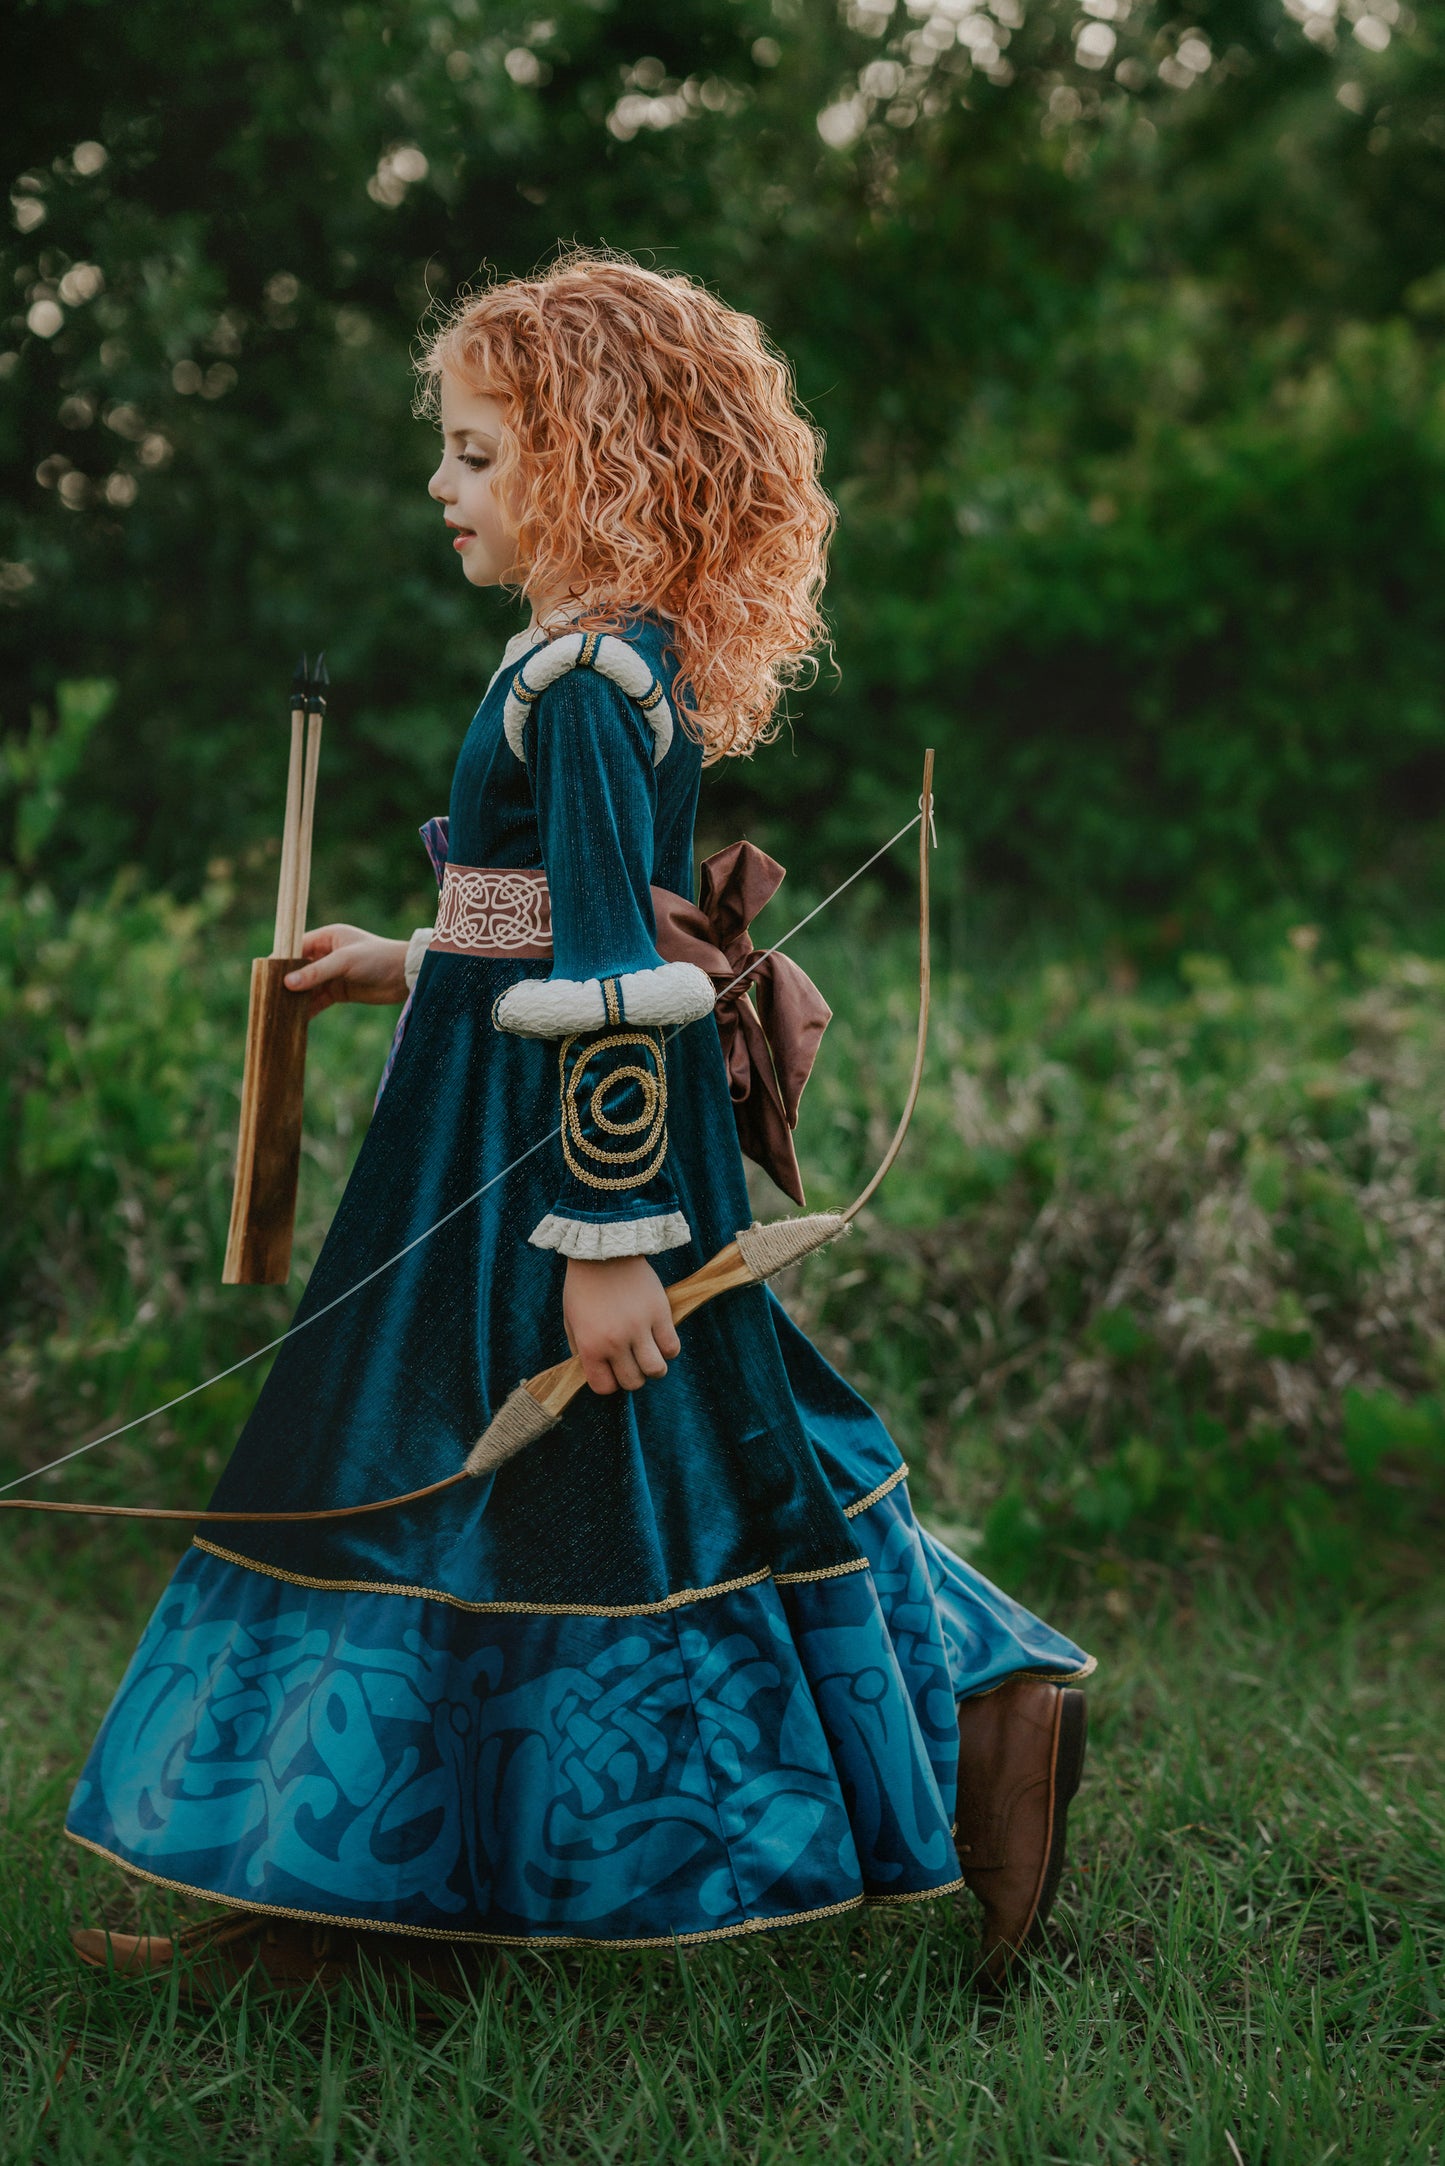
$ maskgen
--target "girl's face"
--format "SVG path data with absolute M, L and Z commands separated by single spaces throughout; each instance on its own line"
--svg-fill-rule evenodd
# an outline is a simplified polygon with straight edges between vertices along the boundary
M 516 533 L 505 503 L 494 490 L 496 465 L 506 428 L 503 408 L 495 398 L 472 391 L 450 373 L 442 375 L 440 393 L 443 450 L 441 460 L 427 487 L 432 498 L 440 503 L 467 581 L 479 587 L 493 586 L 515 573 Z

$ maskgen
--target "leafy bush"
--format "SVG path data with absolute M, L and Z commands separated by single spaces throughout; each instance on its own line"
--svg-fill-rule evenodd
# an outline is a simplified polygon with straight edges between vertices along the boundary
M 1137 406 L 1140 422 L 1124 443 L 1091 442 L 1078 354 L 1037 410 L 994 427 L 972 417 L 920 487 L 908 527 L 879 524 L 845 540 L 849 696 L 885 725 L 867 766 L 888 764 L 903 785 L 917 745 L 939 745 L 950 825 L 966 844 L 973 881 L 1025 893 L 1057 915 L 1087 905 L 1229 927 L 1278 896 L 1336 920 L 1364 896 L 1396 906 L 1401 889 L 1439 901 L 1439 880 L 1420 846 L 1420 828 L 1445 813 L 1445 718 L 1434 657 L 1445 634 L 1439 509 L 1445 477 L 1445 354 L 1420 325 L 1351 326 L 1325 355 L 1280 352 L 1270 393 L 1231 417 L 1181 410 L 1167 386 L 1185 354 L 1207 376 L 1225 323 L 1200 303 L 1182 326 L 1154 292 L 1088 326 L 1088 361 Z M 869 833 L 866 787 L 857 803 L 856 841 Z
M 1445 1488 L 1445 1151 L 1439 1078 L 1445 1071 L 1445 965 L 1412 955 L 1365 953 L 1351 972 L 1316 961 L 1314 928 L 1303 927 L 1253 982 L 1211 957 L 1188 958 L 1182 987 L 1150 995 L 1086 968 L 1051 965 L 988 997 L 960 982 L 942 1000 L 918 1134 L 867 1232 L 802 1275 L 795 1299 L 835 1361 L 888 1403 L 917 1454 L 937 1512 L 968 1527 L 1000 1567 L 1059 1545 L 1179 1556 L 1213 1543 L 1267 1549 L 1283 1534 L 1312 1569 L 1347 1573 L 1364 1537 L 1421 1538 Z M 908 996 L 896 992 L 864 1028 L 836 1023 L 805 1118 L 802 1163 L 829 1162 L 829 1201 L 860 1179 L 902 1088 L 896 1059 L 878 1073 L 878 1046 L 906 1053 Z
M 1148 991 L 1083 965 L 1042 964 L 992 988 L 956 975 L 940 984 L 926 1087 L 905 1156 L 854 1240 L 801 1270 L 784 1295 L 836 1363 L 876 1400 L 915 1460 L 926 1507 L 1008 1576 L 1063 1551 L 1179 1557 L 1220 1542 L 1268 1555 L 1285 1539 L 1314 1571 L 1347 1572 L 1359 1551 L 1422 1534 L 1445 1477 L 1445 1143 L 1437 1078 L 1445 1071 L 1445 963 L 1378 951 L 1347 971 L 1319 960 L 1307 927 L 1251 981 L 1208 956 L 1189 959 L 1181 982 Z M 289 1293 L 220 1287 L 241 1062 L 247 959 L 260 945 L 227 867 L 217 864 L 201 897 L 185 906 L 122 878 L 103 903 L 64 912 L 42 886 L 0 890 L 0 1173 L 9 1205 L 0 1232 L 0 1419 L 7 1462 L 31 1466 L 225 1368 L 284 1328 Z M 911 1042 L 912 964 L 859 920 L 852 935 L 808 956 L 822 984 L 847 989 L 805 1104 L 799 1147 L 815 1204 L 845 1200 L 878 1157 L 901 1099 Z M 296 1270 L 315 1254 L 364 1125 L 387 1034 L 380 1011 L 333 1009 L 313 1030 Z M 60 1494 L 194 1501 L 230 1446 L 263 1372 L 257 1363 L 110 1446 L 65 1476 Z
M 283 1330 L 291 1299 L 286 1290 L 222 1288 L 219 1281 L 228 1217 L 245 1025 L 249 955 L 270 945 L 238 903 L 231 867 L 216 862 L 200 897 L 185 906 L 124 874 L 100 900 L 65 911 L 43 884 L 0 883 L 0 1177 L 7 1203 L 0 1225 L 0 1445 L 11 1468 L 33 1466 L 223 1369 Z M 326 1228 L 365 1117 L 385 1046 L 386 1021 L 377 1011 L 331 1009 L 312 1032 L 295 1269 L 304 1272 Z M 264 1371 L 256 1365 L 102 1450 L 67 1477 L 67 1493 L 118 1501 L 196 1502 L 230 1445 Z

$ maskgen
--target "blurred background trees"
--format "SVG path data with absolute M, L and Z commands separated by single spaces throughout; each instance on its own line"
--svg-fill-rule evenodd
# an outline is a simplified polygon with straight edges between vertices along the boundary
M 922 744 L 940 748 L 938 1016 L 916 1139 L 873 1224 L 789 1297 L 884 1411 L 915 1463 L 920 1502 L 1011 1575 L 1063 1554 L 1204 1556 L 1285 1534 L 1310 1573 L 1340 1572 L 1435 1525 L 1445 1464 L 1445 1166 L 1438 1111 L 1445 788 L 1445 76 L 1437 23 L 1391 0 L 557 0 L 544 17 L 507 0 L 16 0 L 1 94 L 9 182 L 0 353 L 0 1441 L 17 1471 L 251 1353 L 284 1327 L 290 1294 L 219 1288 L 249 955 L 267 942 L 291 664 L 324 645 L 333 677 L 312 911 L 407 931 L 431 905 L 416 825 L 444 805 L 454 752 L 516 611 L 464 586 L 426 491 L 434 439 L 411 413 L 410 346 L 430 302 L 583 241 L 691 272 L 767 322 L 828 438 L 827 480 L 844 513 L 828 597 L 838 651 L 774 747 L 707 780 L 704 844 L 747 830 L 791 865 L 788 902 L 853 868 L 913 807 Z M 852 1194 L 900 1102 L 915 992 L 904 910 L 848 912 L 809 932 L 805 959 L 840 1007 L 799 1136 L 815 1204 Z M 297 1270 L 313 1258 L 365 1122 L 390 1018 L 334 1012 L 313 1033 Z M 250 1368 L 84 1464 L 86 1495 L 202 1496 L 260 1377 Z
M 525 271 L 563 241 L 606 242 L 696 274 L 770 325 L 829 441 L 827 478 L 844 512 L 830 599 L 842 675 L 795 699 L 796 736 L 712 779 L 707 816 L 716 839 L 744 824 L 806 871 L 842 868 L 913 793 L 920 744 L 938 742 L 950 819 L 976 889 L 1156 928 L 1224 922 L 1277 900 L 1313 914 L 1431 892 L 1432 839 L 1445 806 L 1445 492 L 1445 80 L 1435 28 L 1388 0 L 1205 0 L 1199 7 L 983 0 L 691 0 L 685 8 L 559 0 L 544 19 L 505 0 L 247 0 L 241 5 L 31 0 L 12 11 L 5 126 L 11 207 L 0 340 L 0 715 L 12 748 L 62 726 L 62 684 L 101 679 L 115 691 L 72 775 L 50 878 L 74 896 L 128 862 L 188 895 L 209 859 L 273 827 L 278 789 L 276 718 L 296 650 L 326 646 L 337 688 L 323 824 L 329 908 L 419 885 L 414 826 L 444 800 L 453 749 L 512 617 L 462 586 L 425 493 L 430 425 L 409 419 L 409 347 L 427 303 L 479 275 Z

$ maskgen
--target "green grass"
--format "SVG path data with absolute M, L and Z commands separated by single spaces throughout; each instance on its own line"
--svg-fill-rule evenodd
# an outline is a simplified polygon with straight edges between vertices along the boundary
M 1090 1771 L 1074 1819 L 1073 1859 L 1057 1912 L 1057 1947 L 1028 1990 L 990 2007 L 968 1983 L 976 1946 L 971 1905 L 948 1902 L 672 1955 L 583 1952 L 489 1956 L 469 1999 L 420 2001 L 380 1987 L 284 2007 L 240 1988 L 220 2010 L 191 2011 L 166 1984 L 115 1983 L 77 1968 L 64 1938 L 71 1921 L 165 1925 L 171 1901 L 71 1849 L 58 1833 L 69 1784 L 170 1557 L 157 1550 L 146 1569 L 102 1536 L 84 1551 L 37 1544 L 20 1554 L 0 1601 L 0 1665 L 7 1680 L 0 1736 L 0 2047 L 5 2067 L 0 2158 L 143 2166 L 254 2161 L 752 2161 L 1169 2162 L 1206 2166 L 1434 2161 L 1445 2139 L 1441 1743 L 1445 1728 L 1445 1606 L 1420 1594 L 1366 1611 L 1311 1596 L 1271 1609 L 1241 1581 L 1144 1578 L 1087 1609 L 1054 1601 L 1055 1615 L 1099 1652 Z

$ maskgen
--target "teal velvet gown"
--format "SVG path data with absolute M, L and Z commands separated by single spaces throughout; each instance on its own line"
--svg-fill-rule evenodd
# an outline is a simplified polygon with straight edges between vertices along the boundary
M 557 1429 L 498 1470 L 409 1508 L 333 1524 L 208 1527 L 170 1580 L 92 1749 L 66 1819 L 73 1839 L 160 1884 L 260 1911 L 466 1940 L 655 1943 L 736 1933 L 955 1890 L 956 1703 L 1020 1671 L 1078 1677 L 1089 1658 L 919 1528 L 898 1451 L 878 1419 L 760 1286 L 729 1293 L 692 1316 L 667 1375 L 634 1394 L 580 1395 Z M 671 712 L 673 661 L 660 624 L 643 617 L 563 670 L 539 633 L 514 640 L 465 737 L 450 798 L 450 857 L 459 866 L 546 869 L 556 949 L 551 964 L 427 952 L 396 1062 L 292 1326 L 213 1498 L 214 1509 L 304 1510 L 401 1493 L 451 1474 L 517 1381 L 566 1356 L 561 1300 L 566 1256 L 644 1253 L 668 1282 L 693 1270 L 751 1218 L 708 980 L 656 953 L 650 883 L 690 896 L 700 750 Z

